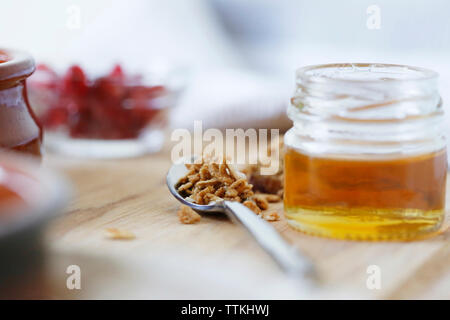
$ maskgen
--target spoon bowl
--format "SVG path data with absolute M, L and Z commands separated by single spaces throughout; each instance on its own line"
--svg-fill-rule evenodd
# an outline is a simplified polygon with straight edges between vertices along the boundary
M 169 190 L 175 198 L 183 204 L 202 214 L 215 213 L 224 213 L 234 222 L 245 228 L 268 254 L 275 260 L 282 269 L 290 275 L 292 275 L 310 280 L 315 280 L 316 276 L 315 269 L 312 263 L 305 257 L 299 253 L 297 249 L 287 242 L 278 232 L 278 231 L 267 222 L 259 217 L 251 210 L 239 202 L 225 200 L 205 205 L 200 205 L 187 200 L 178 193 L 176 186 L 178 182 L 188 171 L 183 161 L 176 163 L 169 169 L 166 180 Z
M 206 205 L 202 205 L 196 204 L 187 200 L 181 196 L 178 192 L 175 187 L 179 180 L 184 176 L 185 176 L 188 171 L 183 161 L 175 164 L 170 168 L 166 177 L 166 182 L 169 190 L 176 199 L 185 205 L 190 207 L 194 210 L 199 213 L 224 213 L 224 207 L 222 203 L 214 203 Z

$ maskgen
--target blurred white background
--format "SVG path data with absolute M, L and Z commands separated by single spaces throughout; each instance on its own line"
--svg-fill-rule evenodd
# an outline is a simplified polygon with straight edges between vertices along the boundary
M 111 58 L 122 58 L 121 53 L 128 53 L 132 57 L 143 54 L 147 57 L 164 56 L 192 65 L 203 65 L 241 62 L 258 69 L 276 72 L 283 72 L 304 64 L 342 60 L 349 61 L 373 59 L 383 62 L 412 62 L 417 65 L 432 67 L 436 65 L 437 59 L 445 60 L 450 50 L 450 22 L 448 18 L 450 3 L 444 0 L 403 0 L 391 1 L 345 0 L 341 1 L 321 0 L 314 1 L 296 0 L 165 0 L 131 0 L 127 1 L 107 0 L 39 0 L 3 0 L 0 12 L 0 27 L 2 31 L 2 46 L 26 49 L 34 54 L 38 60 L 47 60 L 55 64 L 66 63 L 86 58 L 75 55 L 86 50 L 97 58 L 98 63 Z M 367 8 L 371 5 L 377 5 L 381 11 L 381 28 L 374 30 L 367 29 Z M 70 26 L 74 13 L 73 7 L 79 8 L 80 26 Z M 105 44 L 111 47 L 104 48 L 107 55 L 99 57 L 99 51 Z M 86 46 L 76 50 L 75 45 Z
M 288 94 L 293 84 L 294 70 L 303 65 L 334 62 L 379 62 L 409 64 L 433 69 L 441 73 L 440 86 L 444 101 L 450 101 L 450 24 L 448 17 L 450 2 L 442 0 L 369 0 L 316 1 L 294 0 L 130 0 L 126 1 L 106 0 L 39 0 L 3 0 L 0 12 L 1 46 L 24 49 L 31 52 L 38 61 L 62 68 L 73 62 L 80 63 L 93 71 L 102 71 L 115 62 L 122 62 L 131 69 L 139 69 L 165 61 L 188 67 L 194 76 L 191 94 L 187 94 L 183 108 L 228 108 L 231 104 L 238 108 L 243 105 L 229 100 L 241 79 L 245 78 L 244 85 L 259 77 L 260 83 L 246 97 L 246 103 L 264 89 L 263 97 L 255 97 L 254 110 L 261 110 L 261 100 L 275 100 Z M 366 9 L 375 4 L 380 10 L 380 29 L 369 29 L 366 24 L 369 16 Z M 213 91 L 215 96 L 207 99 L 208 93 L 199 84 L 219 87 Z M 176 126 L 186 126 L 190 118 L 183 116 L 174 122 Z M 285 107 L 284 100 L 276 106 L 277 112 Z M 72 22 L 79 11 L 79 24 Z M 220 100 L 225 100 L 220 107 L 214 107 Z M 266 97 L 271 88 L 276 94 Z M 235 83 L 227 89 L 227 81 Z M 203 96 L 203 104 L 197 100 Z

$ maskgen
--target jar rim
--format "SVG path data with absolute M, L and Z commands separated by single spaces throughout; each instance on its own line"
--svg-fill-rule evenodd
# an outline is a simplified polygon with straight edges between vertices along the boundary
M 35 65 L 34 60 L 31 55 L 25 52 L 0 48 L 0 51 L 5 54 L 9 58 L 7 61 L 0 63 L 0 81 L 23 78 L 29 76 L 33 73 L 35 69 Z
M 379 63 L 332 63 L 330 64 L 319 64 L 306 66 L 296 69 L 296 75 L 297 79 L 301 79 L 310 82 L 324 83 L 328 82 L 333 83 L 376 83 L 382 81 L 386 81 L 399 83 L 413 81 L 431 80 L 439 77 L 438 73 L 432 70 L 424 68 L 406 65 Z M 403 78 L 400 77 L 396 78 L 370 78 L 362 79 L 364 78 L 357 79 L 353 78 L 333 77 L 324 73 L 311 73 L 315 71 L 323 71 L 326 69 L 333 69 L 339 72 L 343 71 L 347 69 L 350 71 L 356 71 L 364 69 L 371 68 L 367 71 L 372 72 L 372 68 L 399 70 L 410 72 L 411 77 Z M 412 77 L 412 73 L 415 73 L 416 77 Z

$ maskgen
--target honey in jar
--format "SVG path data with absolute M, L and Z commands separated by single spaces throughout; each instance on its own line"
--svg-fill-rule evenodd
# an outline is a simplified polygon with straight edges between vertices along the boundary
M 363 64 L 343 64 L 306 67 L 297 72 L 297 88 L 289 110 L 289 115 L 295 125 L 286 135 L 284 202 L 286 218 L 289 224 L 296 229 L 311 234 L 342 239 L 373 240 L 402 240 L 415 239 L 428 235 L 439 228 L 444 219 L 447 164 L 445 141 L 443 136 L 441 100 L 436 90 L 436 74 L 428 70 L 406 66 Z
M 0 50 L 0 148 L 21 152 L 37 156 L 41 155 L 42 130 L 30 106 L 27 95 L 26 84 L 26 78 L 32 74 L 34 70 L 34 61 L 29 55 L 20 52 L 5 50 Z

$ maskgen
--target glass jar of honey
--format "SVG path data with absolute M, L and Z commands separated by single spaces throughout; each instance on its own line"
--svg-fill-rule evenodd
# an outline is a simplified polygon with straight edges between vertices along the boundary
M 30 106 L 28 100 L 26 86 L 26 78 L 32 74 L 35 68 L 32 57 L 24 53 L 15 51 L 5 50 L 0 50 L 0 149 L 6 149 L 31 154 L 37 156 L 41 156 L 41 149 L 42 131 Z
M 446 147 L 443 129 L 443 115 L 442 102 L 437 89 L 437 73 L 425 69 L 400 65 L 356 63 L 311 66 L 298 69 L 296 76 L 296 89 L 287 113 L 295 125 L 285 134 L 285 179 L 284 202 L 286 218 L 290 226 L 306 233 L 334 238 L 362 240 L 408 240 L 420 238 L 436 231 L 444 220 L 447 165 Z

